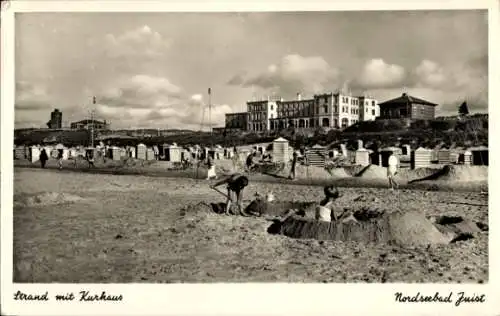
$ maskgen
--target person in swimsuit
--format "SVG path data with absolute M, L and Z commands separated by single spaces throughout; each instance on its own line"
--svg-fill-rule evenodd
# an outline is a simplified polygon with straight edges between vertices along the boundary
M 209 187 L 214 189 L 220 185 L 227 184 L 227 201 L 226 205 L 225 214 L 228 215 L 230 211 L 231 204 L 235 202 L 238 208 L 239 214 L 246 216 L 250 216 L 244 212 L 242 204 L 244 187 L 248 186 L 249 181 L 247 177 L 239 173 L 235 173 Z M 234 202 L 234 197 L 237 199 Z

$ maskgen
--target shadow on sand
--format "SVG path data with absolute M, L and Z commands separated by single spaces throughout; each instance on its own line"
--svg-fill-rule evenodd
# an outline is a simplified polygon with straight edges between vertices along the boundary
M 424 181 L 432 180 L 436 180 L 445 175 L 449 173 L 451 169 L 450 166 L 447 165 L 440 169 L 439 169 L 434 173 L 429 176 L 423 178 L 417 179 L 412 180 L 408 182 L 409 184 L 416 183 Z

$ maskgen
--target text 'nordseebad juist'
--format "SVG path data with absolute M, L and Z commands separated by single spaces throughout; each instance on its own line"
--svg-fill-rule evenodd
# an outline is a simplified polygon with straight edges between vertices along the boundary
M 433 295 L 424 295 L 419 292 L 415 295 L 405 295 L 400 292 L 395 293 L 395 298 L 396 302 L 403 303 L 453 303 L 457 306 L 468 303 L 484 303 L 486 300 L 485 294 L 478 294 L 474 293 L 470 294 L 463 292 L 457 292 L 454 296 L 453 292 L 443 295 L 437 292 Z

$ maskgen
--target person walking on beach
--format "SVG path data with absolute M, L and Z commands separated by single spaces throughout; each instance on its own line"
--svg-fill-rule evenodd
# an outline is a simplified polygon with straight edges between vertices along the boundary
M 235 173 L 209 187 L 214 189 L 223 184 L 227 184 L 227 199 L 225 213 L 227 215 L 229 215 L 231 206 L 232 203 L 236 203 L 238 210 L 239 214 L 245 216 L 251 216 L 244 212 L 242 204 L 243 198 L 243 192 L 245 187 L 248 186 L 249 181 L 247 177 L 239 173 Z
M 58 168 L 61 170 L 63 167 L 63 149 L 59 148 L 58 151 Z
M 296 166 L 298 158 L 297 150 L 293 152 L 293 157 L 291 167 L 289 178 L 289 179 L 294 180 L 295 180 L 296 174 Z
M 94 162 L 94 151 L 93 149 L 91 150 L 87 150 L 86 153 L 86 157 L 89 165 L 89 169 L 91 167 L 95 167 Z
M 159 159 L 159 149 L 157 145 L 154 145 L 153 148 L 155 159 L 157 162 Z
M 46 164 L 46 163 L 49 158 L 45 149 L 46 148 L 43 148 L 40 154 L 40 158 L 41 168 L 45 168 Z
M 395 179 L 395 177 L 398 171 L 399 164 L 399 160 L 397 156 L 393 153 L 389 156 L 388 162 L 387 173 L 387 174 L 390 190 L 394 190 L 395 187 L 397 189 L 399 185 L 398 184 Z

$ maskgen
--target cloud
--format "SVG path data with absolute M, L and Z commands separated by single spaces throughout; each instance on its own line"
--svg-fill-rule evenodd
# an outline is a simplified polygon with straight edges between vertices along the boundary
M 313 93 L 320 92 L 328 88 L 331 84 L 337 80 L 339 74 L 338 70 L 332 67 L 320 56 L 305 57 L 295 54 L 285 56 L 276 64 L 269 65 L 265 71 L 245 78 L 241 75 L 237 75 L 230 80 L 227 84 L 239 85 L 245 87 L 256 87 L 266 90 L 270 90 L 284 97 L 290 97 L 299 92 L 304 93 Z
M 161 57 L 170 45 L 170 41 L 164 39 L 160 33 L 152 30 L 149 26 L 145 25 L 116 36 L 112 34 L 107 34 L 105 37 L 105 51 L 110 58 L 154 58 Z
M 134 109 L 160 108 L 166 106 L 171 103 L 176 101 L 181 96 L 181 89 L 177 86 L 173 84 L 166 78 L 141 74 L 131 76 L 112 83 L 109 88 L 100 94 L 100 101 L 110 107 L 114 107 Z
M 170 82 L 167 78 L 142 75 L 136 75 L 114 82 L 110 87 L 99 94 L 96 110 L 98 117 L 112 122 L 112 128 L 140 128 L 144 127 L 165 128 L 186 128 L 199 129 L 203 119 L 207 127 L 209 122 L 207 106 L 202 94 L 194 94 L 190 95 L 183 92 L 181 88 Z M 211 117 L 214 126 L 220 126 L 224 124 L 225 114 L 233 111 L 229 105 L 212 105 Z
M 245 81 L 243 76 L 238 74 L 238 75 L 233 76 L 227 83 L 229 85 L 233 85 L 238 86 L 244 84 Z
M 429 59 L 423 59 L 413 68 L 407 70 L 398 65 L 391 65 L 380 59 L 372 59 L 366 62 L 360 74 L 351 85 L 363 92 L 376 98 L 381 102 L 400 96 L 404 89 L 408 94 L 439 104 L 436 110 L 437 115 L 455 115 L 459 104 L 465 100 L 469 103 L 471 111 L 487 111 L 488 95 L 487 57 L 471 58 L 470 62 L 459 65 L 445 66 Z
M 415 83 L 415 87 L 426 89 L 435 95 L 439 92 L 441 95 L 438 101 L 442 103 L 441 111 L 448 113 L 450 111 L 455 112 L 456 105 L 466 100 L 472 104 L 470 108 L 483 111 L 487 109 L 488 99 L 488 79 L 487 66 L 483 65 L 488 61 L 481 58 L 472 60 L 471 63 L 467 63 L 453 67 L 446 68 L 433 61 L 427 60 L 423 60 L 415 69 L 413 73 Z
M 488 61 L 488 54 L 472 57 L 466 62 L 466 65 L 472 69 L 476 69 L 481 72 L 486 73 L 487 73 L 488 69 L 489 62 Z
M 434 87 L 439 87 L 443 85 L 446 81 L 447 77 L 444 70 L 441 66 L 434 62 L 429 60 L 424 60 L 415 68 L 415 73 L 417 85 L 423 86 Z
M 371 89 L 379 89 L 401 87 L 403 84 L 406 77 L 406 70 L 400 65 L 386 63 L 383 59 L 376 58 L 367 61 L 364 65 L 359 75 L 354 79 L 352 84 L 353 88 L 364 90 Z
M 16 84 L 15 111 L 35 111 L 46 110 L 51 108 L 51 106 L 47 92 L 45 87 L 28 82 L 24 81 L 17 81 Z

